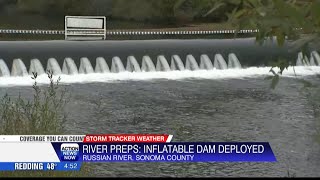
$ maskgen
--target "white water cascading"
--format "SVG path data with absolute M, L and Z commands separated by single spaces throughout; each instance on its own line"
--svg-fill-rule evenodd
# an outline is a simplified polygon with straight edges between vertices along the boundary
M 310 66 L 316 66 L 316 63 L 313 56 L 312 55 L 311 53 L 310 60 Z
M 242 67 L 240 63 L 240 62 L 237 57 L 234 53 L 230 53 L 228 56 L 228 68 L 231 69 L 233 68 L 237 69 L 241 69 Z
M 56 59 L 54 58 L 49 58 L 48 60 L 47 67 L 47 71 L 51 71 L 53 75 L 57 75 L 62 74 L 62 71 Z
M 120 58 L 116 56 L 117 57 L 113 57 L 112 60 L 111 72 L 113 73 L 117 73 L 125 71 L 124 65 L 123 64 Z
M 29 72 L 30 75 L 32 75 L 32 73 L 37 73 L 37 75 L 45 74 L 44 68 L 43 67 L 40 61 L 38 60 L 40 59 L 32 59 L 30 63 Z
M 228 67 L 225 60 L 221 54 L 216 54 L 215 56 L 214 63 L 214 67 L 217 69 L 227 69 Z
M 0 59 L 0 77 L 9 77 L 10 76 L 10 72 L 8 67 L 6 63 L 5 63 L 3 59 Z
M 14 59 L 13 62 L 11 72 L 11 76 L 27 76 L 28 74 L 27 69 L 25 65 L 21 59 Z
M 171 70 L 177 70 L 181 71 L 185 70 L 185 68 L 182 61 L 178 55 L 173 55 L 171 58 Z
M 193 55 L 187 54 L 185 64 L 178 55 L 171 55 L 170 65 L 164 55 L 157 56 L 157 61 L 156 66 L 148 55 L 142 57 L 141 67 L 134 56 L 128 56 L 127 59 L 126 69 L 123 64 L 123 63 L 119 57 L 113 57 L 111 62 L 107 62 L 103 57 L 97 57 L 94 70 L 89 58 L 85 57 L 80 58 L 79 62 L 80 65 L 78 69 L 74 60 L 70 57 L 66 57 L 63 62 L 62 71 L 60 66 L 55 58 L 49 58 L 47 64 L 46 70 L 53 72 L 54 75 L 58 75 L 62 74 L 71 75 L 80 73 L 84 74 L 101 73 L 118 73 L 126 71 L 129 72 L 138 72 L 173 71 L 180 71 L 189 70 L 194 71 L 202 69 L 209 70 L 222 69 L 220 70 L 228 69 L 232 69 L 236 68 L 241 69 L 241 65 L 238 59 L 234 53 L 230 53 L 228 56 L 228 65 L 221 54 L 216 54 L 213 64 L 207 54 L 202 54 L 199 59 L 200 67 L 199 67 L 197 62 Z M 27 69 L 23 61 L 20 58 L 12 60 L 11 72 L 4 60 L 0 58 L 0 77 L 17 76 L 26 76 L 35 72 L 40 75 L 46 72 L 44 71 L 43 65 L 39 59 L 31 59 L 29 69 Z M 303 60 L 301 51 L 298 55 L 297 66 L 320 66 L 320 57 L 317 51 L 312 51 L 310 55 L 310 63 L 306 55 Z M 112 65 L 110 69 L 108 63 Z
M 78 70 L 76 65 L 73 59 L 68 57 L 64 59 L 64 61 L 62 71 L 63 74 L 72 75 L 78 74 Z
M 186 60 L 186 67 L 185 69 L 193 71 L 195 70 L 199 70 L 199 67 L 195 59 L 192 55 L 187 55 Z
M 154 64 L 149 56 L 143 56 L 142 60 L 142 64 L 141 69 L 143 72 L 151 72 L 156 71 L 155 65 Z
M 92 66 L 88 58 L 86 57 L 82 57 L 81 59 L 80 57 L 80 62 L 79 73 L 81 74 L 85 74 L 94 73 L 93 67 Z
M 96 60 L 95 72 L 98 73 L 109 73 L 110 71 L 110 69 L 107 63 L 106 64 L 106 60 L 102 57 L 97 57 Z
M 140 66 L 139 65 L 135 57 L 133 56 L 128 56 L 127 60 L 127 64 L 126 69 L 128 72 L 141 72 Z
M 214 67 L 209 57 L 207 56 L 209 55 L 203 54 L 200 56 L 200 69 L 203 69 L 210 70 L 214 69 Z
M 312 51 L 310 55 L 310 65 L 313 66 L 319 66 L 320 64 L 320 57 L 318 53 L 319 52 L 313 51 Z
M 159 71 L 170 71 L 170 67 L 166 59 L 163 55 L 161 55 L 157 57 L 157 61 L 156 70 Z
M 303 54 L 304 53 L 300 52 L 299 51 L 296 63 L 296 66 L 310 66 L 310 63 L 308 57 L 305 55 L 303 58 Z

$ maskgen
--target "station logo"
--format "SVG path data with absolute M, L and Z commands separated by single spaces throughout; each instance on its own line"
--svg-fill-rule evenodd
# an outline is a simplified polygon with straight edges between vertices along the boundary
M 64 143 L 62 144 L 61 145 L 61 158 L 59 158 L 63 161 L 77 161 L 79 158 L 79 145 L 76 143 Z

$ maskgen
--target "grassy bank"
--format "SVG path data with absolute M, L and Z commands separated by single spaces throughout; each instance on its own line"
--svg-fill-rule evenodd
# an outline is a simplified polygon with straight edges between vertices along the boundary
M 48 87 L 39 87 L 36 80 L 37 76 L 36 72 L 33 76 L 34 82 L 33 88 L 34 92 L 33 98 L 31 101 L 27 100 L 20 96 L 16 98 L 12 98 L 8 95 L 5 95 L 0 102 L 0 134 L 5 135 L 56 135 L 65 134 L 64 127 L 64 123 L 66 119 L 66 115 L 64 112 L 64 108 L 69 98 L 69 94 L 67 90 L 60 87 L 59 83 L 60 79 L 54 81 L 51 71 L 47 73 L 50 83 Z M 84 164 L 79 172 L 72 172 L 30 171 L 0 172 L 0 177 L 62 177 L 87 176 L 90 171 L 88 164 Z

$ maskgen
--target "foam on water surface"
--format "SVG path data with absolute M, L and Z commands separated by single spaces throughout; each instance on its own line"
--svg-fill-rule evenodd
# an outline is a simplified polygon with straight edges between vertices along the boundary
M 192 71 L 190 70 L 178 71 L 158 72 L 160 71 L 148 72 L 130 72 L 126 71 L 118 73 L 102 73 L 82 74 L 66 75 L 64 74 L 53 76 L 56 81 L 60 75 L 62 84 L 81 83 L 90 83 L 94 82 L 107 83 L 113 83 L 121 81 L 147 81 L 161 79 L 173 80 L 194 79 L 233 79 L 250 78 L 254 78 L 272 75 L 269 71 L 271 67 L 249 67 L 251 68 L 239 69 L 232 69 L 220 70 L 216 69 L 212 70 L 198 70 Z M 307 76 L 316 75 L 320 74 L 320 66 L 297 66 L 295 67 L 290 67 L 282 73 L 284 77 L 300 77 Z M 0 87 L 17 86 L 30 86 L 35 82 L 31 79 L 31 75 L 20 77 L 0 77 Z M 37 80 L 38 84 L 49 84 L 49 80 L 46 74 L 38 76 Z M 273 69 L 277 72 L 277 68 Z

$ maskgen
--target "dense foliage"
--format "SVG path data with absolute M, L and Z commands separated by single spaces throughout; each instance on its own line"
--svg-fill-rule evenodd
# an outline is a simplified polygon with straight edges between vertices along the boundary
M 282 46 L 286 40 L 292 41 L 290 50 L 299 50 L 304 54 L 303 56 L 307 55 L 308 50 L 319 50 L 320 46 L 320 0 L 287 0 L 283 1 L 275 0 L 237 0 L 235 1 L 236 6 L 231 13 L 227 13 L 229 22 L 232 22 L 234 29 L 258 29 L 259 31 L 256 35 L 256 39 L 258 43 L 263 44 L 266 39 L 276 39 L 279 46 Z M 285 59 L 278 59 L 273 62 L 272 67 L 278 67 L 278 72 L 273 69 L 269 70 L 275 75 L 267 78 L 272 80 L 271 87 L 274 88 L 277 83 L 282 72 L 290 66 L 290 61 Z
M 279 44 L 283 44 L 285 36 L 292 38 L 297 38 L 300 32 L 294 28 L 303 28 L 303 32 L 314 33 L 319 34 L 320 4 L 319 0 L 286 0 L 282 1 L 274 0 L 129 0 L 56 0 L 0 0 L 0 5 L 1 13 L 14 14 L 38 14 L 42 16 L 54 17 L 68 15 L 104 15 L 110 18 L 143 21 L 160 21 L 164 22 L 170 20 L 177 21 L 181 20 L 187 22 L 198 20 L 208 22 L 220 22 L 228 20 L 233 22 L 238 28 L 246 27 L 259 29 L 260 33 L 256 36 L 261 41 L 264 37 L 277 36 Z M 312 37 L 308 37 L 314 41 L 319 41 Z
M 36 14 L 49 17 L 52 17 L 68 15 L 101 15 L 108 16 L 109 18 L 130 20 L 143 21 L 158 21 L 165 22 L 180 21 L 189 22 L 198 19 L 205 21 L 223 21 L 227 19 L 227 15 L 220 15 L 233 9 L 234 5 L 234 1 L 233 0 L 222 3 L 218 0 L 129 0 L 61 0 L 0 0 L 1 13 L 14 14 Z
M 317 49 L 318 47 L 320 31 L 320 0 L 305 0 L 301 1 L 293 0 L 282 1 L 274 0 L 237 0 L 240 2 L 236 8 L 234 9 L 232 13 L 228 14 L 230 20 L 234 25 L 240 29 L 244 28 L 259 29 L 256 38 L 261 44 L 267 38 L 276 38 L 279 45 L 283 45 L 286 38 L 296 41 L 296 48 L 302 48 L 303 46 L 310 45 Z

